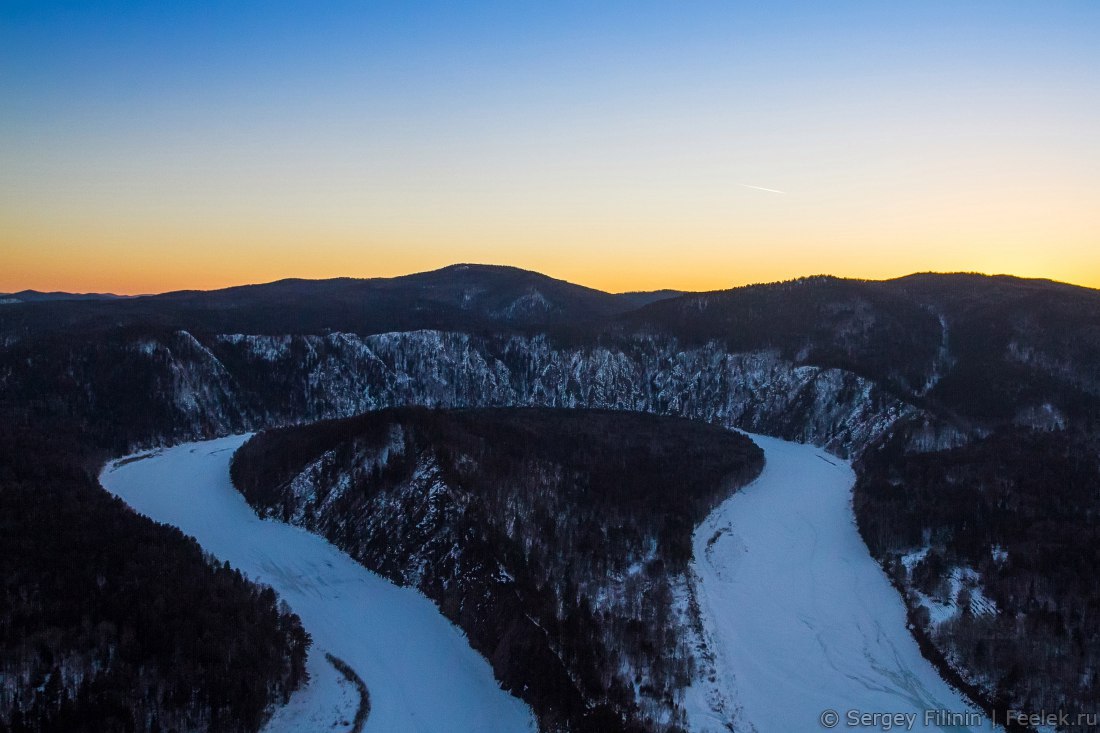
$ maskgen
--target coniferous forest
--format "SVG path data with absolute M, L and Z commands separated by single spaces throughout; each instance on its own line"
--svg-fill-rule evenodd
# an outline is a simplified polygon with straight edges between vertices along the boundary
M 683 730 L 683 714 L 658 724 L 701 670 L 691 628 L 699 621 L 691 605 L 688 574 L 693 528 L 723 499 L 760 473 L 763 452 L 743 436 L 698 422 L 627 412 L 525 408 L 434 410 L 403 408 L 261 433 L 236 452 L 232 468 L 234 482 L 258 512 L 319 532 L 368 567 L 401 584 L 417 586 L 466 631 L 473 646 L 489 658 L 501 683 L 531 704 L 545 729 L 586 731 Z
M 1020 430 L 1003 430 L 975 443 L 949 450 L 907 455 L 898 451 L 898 441 L 866 454 L 856 489 L 856 510 L 863 537 L 900 586 L 922 594 L 926 601 L 910 596 L 923 631 L 964 673 L 963 677 L 1004 709 L 1091 709 L 1100 704 L 1100 676 L 1091 671 L 1100 651 L 1100 529 L 1100 446 L 1087 436 Z M 958 605 L 960 612 L 941 624 L 933 623 L 926 606 L 949 602 Z M 950 581 L 963 569 L 975 571 L 974 582 L 954 590 Z M 914 548 L 922 548 L 919 562 L 902 562 Z M 992 609 L 980 602 L 992 601 Z
M 0 433 L 0 731 L 13 733 L 205 730 L 232 732 L 257 731 L 274 704 L 282 704 L 303 681 L 309 639 L 296 616 L 282 606 L 273 591 L 251 584 L 236 571 L 203 554 L 201 547 L 178 531 L 136 515 L 98 486 L 96 461 L 76 437 L 40 433 L 3 424 Z

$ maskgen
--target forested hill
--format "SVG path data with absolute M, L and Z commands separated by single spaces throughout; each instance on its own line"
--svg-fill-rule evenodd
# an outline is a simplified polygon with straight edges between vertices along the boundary
M 916 453 L 905 451 L 897 438 L 867 452 L 858 467 L 855 506 L 859 525 L 868 546 L 907 595 L 920 634 L 953 662 L 960 677 L 1003 711 L 1022 709 L 1093 709 L 1100 704 L 1100 681 L 1094 672 L 1100 652 L 1100 502 L 1100 439 L 1081 430 L 1044 431 L 1007 429 L 952 449 Z
M 329 330 L 361 334 L 428 329 L 479 331 L 498 329 L 552 329 L 589 331 L 594 324 L 607 322 L 611 317 L 654 300 L 675 295 L 673 291 L 615 295 L 511 267 L 476 265 L 455 265 L 440 270 L 393 278 L 308 280 L 290 279 L 266 284 L 241 286 L 212 291 L 183 291 L 122 300 L 36 303 L 34 307 L 11 303 L 0 309 L 1 331 L 14 335 L 65 331 L 75 328 L 96 332 L 131 326 L 181 328 L 201 333 L 312 334 Z
M 1025 413 L 1050 405 L 1059 414 L 1094 421 L 1100 400 L 1100 291 L 1042 280 L 960 274 L 923 274 L 887 281 L 860 281 L 823 276 L 708 293 L 688 294 L 647 305 L 619 318 L 633 328 L 673 335 L 687 345 L 717 339 L 735 351 L 775 348 L 794 361 L 849 370 L 875 380 L 910 400 L 972 423 L 1026 421 L 1032 418 Z
M 233 480 L 257 511 L 323 534 L 368 567 L 400 583 L 418 586 L 467 632 L 473 646 L 488 657 L 502 683 L 531 704 L 545 730 L 671 730 L 683 723 L 683 688 L 705 671 L 692 643 L 696 619 L 687 576 L 693 529 L 715 505 L 757 474 L 763 465 L 763 453 L 744 436 L 697 422 L 633 413 L 587 410 L 509 409 L 427 410 L 387 409 L 354 418 L 263 432 L 241 448 L 233 460 Z
M 546 334 L 558 343 L 581 347 L 651 335 L 691 347 L 714 342 L 731 352 L 772 351 L 797 364 L 841 369 L 872 380 L 908 401 L 929 406 L 966 424 L 1030 422 L 1042 414 L 1090 420 L 1100 405 L 1100 291 L 1051 282 L 1001 276 L 920 274 L 889 281 L 864 281 L 821 276 L 705 293 L 606 293 L 515 268 L 480 265 L 457 265 L 434 271 L 393 278 L 282 281 L 206 292 L 186 291 L 126 299 L 59 300 L 0 306 L 0 345 L 52 349 L 54 340 L 68 344 L 74 335 L 101 340 L 120 335 L 164 334 L 183 329 L 203 340 L 219 334 L 271 335 L 374 334 L 431 330 L 479 335 Z
M 1091 564 L 1069 563 L 1047 578 L 1035 556 L 1067 557 L 1082 529 L 1075 517 L 1094 517 L 1100 505 L 1089 468 L 1100 433 L 1100 292 L 1051 282 L 971 275 L 921 275 L 881 282 L 816 277 L 714 292 L 608 294 L 513 268 L 461 265 L 429 273 L 378 280 L 290 281 L 231 289 L 123 299 L 0 304 L 0 421 L 20 462 L 0 466 L 0 481 L 25 486 L 18 509 L 53 521 L 51 538 L 79 537 L 74 515 L 53 509 L 50 487 L 69 486 L 70 465 L 54 459 L 76 450 L 86 475 L 89 463 L 146 446 L 355 414 L 396 405 L 601 408 L 671 415 L 808 442 L 856 459 L 860 527 L 877 557 L 896 571 L 903 559 L 912 567 L 895 575 L 918 619 L 920 606 L 933 611 L 926 637 L 956 669 L 1017 709 L 1057 708 L 1064 700 L 1100 698 L 1100 676 L 1050 672 L 1030 686 L 1020 684 L 1019 650 L 1011 641 L 972 644 L 974 625 L 948 619 L 960 589 L 983 598 L 1015 586 L 1037 589 L 992 600 L 1004 618 L 1017 613 L 1030 641 L 1056 650 L 1069 637 L 1082 664 L 1100 669 L 1088 608 L 1099 603 Z M 30 540 L 12 545 L 4 580 L 12 597 L 36 593 L 59 604 L 76 629 L 87 597 L 56 594 L 92 545 L 63 541 L 44 559 Z M 1034 456 L 1038 465 L 1075 466 L 1045 479 L 1019 460 L 998 460 L 1000 455 Z M 1007 550 L 1023 516 L 1045 538 Z M 120 598 L 137 603 L 144 584 L 123 584 L 110 567 Z M 96 523 L 109 528 L 118 506 L 98 503 Z M 153 541 L 167 547 L 175 540 L 160 532 Z M 23 680 L 24 703 L 37 687 Z M 5 645 L 16 627 L 0 625 Z M 97 541 L 107 548 L 113 537 L 104 531 Z M 33 475 L 11 466 L 39 466 Z M 984 489 L 951 492 L 957 484 Z M 86 482 L 78 496 L 98 490 Z

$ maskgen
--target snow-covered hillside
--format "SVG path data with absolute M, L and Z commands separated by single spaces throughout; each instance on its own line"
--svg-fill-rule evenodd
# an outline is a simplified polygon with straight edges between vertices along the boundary
M 764 449 L 767 463 L 761 477 L 718 507 L 695 532 L 693 571 L 714 677 L 697 680 L 687 697 L 691 727 L 696 731 L 756 730 L 760 733 L 819 730 L 824 711 L 836 711 L 840 729 L 851 728 L 849 714 L 914 714 L 912 730 L 990 730 L 983 718 L 977 725 L 943 725 L 946 715 L 926 725 L 925 711 L 954 711 L 978 721 L 977 711 L 943 681 L 923 657 L 907 628 L 904 604 L 868 552 L 857 531 L 850 503 L 854 475 L 849 464 L 812 447 L 754 435 L 753 440 Z
M 417 587 L 468 634 L 472 647 L 488 657 L 501 683 L 530 704 L 543 730 L 594 733 L 683 733 L 682 694 L 696 670 L 692 633 L 696 617 L 685 601 L 693 530 L 716 505 L 754 478 L 763 467 L 763 452 L 743 436 L 702 423 L 628 412 L 533 409 L 424 410 L 400 408 L 368 413 L 355 418 L 268 431 L 243 446 L 232 459 L 232 481 L 261 516 L 279 518 L 325 537 L 368 568 L 401 585 Z
M 347 730 L 358 702 L 334 673 L 322 667 L 326 651 L 346 661 L 365 682 L 370 693 L 371 710 L 364 731 L 488 731 L 513 732 L 534 730 L 534 722 L 528 706 L 499 688 L 488 663 L 471 649 L 464 636 L 419 591 L 397 587 L 366 570 L 321 538 L 287 524 L 259 519 L 231 484 L 228 470 L 232 454 L 249 436 L 234 436 L 205 442 L 185 444 L 143 457 L 109 463 L 99 478 L 104 487 L 155 520 L 171 524 L 194 536 L 204 549 L 258 581 L 272 586 L 300 617 L 313 639 L 310 671 L 316 675 L 312 684 L 292 697 L 290 708 L 275 717 L 267 733 L 334 730 Z

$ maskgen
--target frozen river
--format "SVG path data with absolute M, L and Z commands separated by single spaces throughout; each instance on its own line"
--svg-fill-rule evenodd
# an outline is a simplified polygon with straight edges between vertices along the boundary
M 232 437 L 177 446 L 136 460 L 124 459 L 107 465 L 100 477 L 102 485 L 141 513 L 193 535 L 205 550 L 248 575 L 251 579 L 272 586 L 300 617 L 313 639 L 309 667 L 313 679 L 269 724 L 265 733 L 348 730 L 359 697 L 325 661 L 325 651 L 345 660 L 365 682 L 371 697 L 371 711 L 364 731 L 455 732 L 480 731 L 510 733 L 535 730 L 534 718 L 525 703 L 499 688 L 488 662 L 470 647 L 464 635 L 419 591 L 396 586 L 362 567 L 322 538 L 285 523 L 261 520 L 231 484 L 229 470 L 232 454 L 249 436 Z
M 848 464 L 813 447 L 753 435 L 768 460 L 760 478 L 720 505 L 695 531 L 693 567 L 706 638 L 713 653 L 714 677 L 696 681 L 687 694 L 690 727 L 695 731 L 755 731 L 762 733 L 823 730 L 835 711 L 837 730 L 990 730 L 989 724 L 935 673 L 907 629 L 904 605 L 858 536 L 850 503 L 854 475 Z M 470 648 L 463 635 L 418 591 L 397 587 L 363 568 L 323 539 L 285 523 L 260 520 L 229 481 L 229 459 L 248 436 L 236 436 L 176 447 L 108 465 L 101 476 L 102 485 L 142 513 L 192 534 L 207 551 L 276 590 L 300 617 L 315 641 L 310 657 L 311 682 L 274 719 L 266 732 L 340 730 L 354 714 L 356 694 L 324 660 L 327 651 L 347 661 L 367 683 L 373 704 L 366 731 L 533 731 L 533 715 L 524 703 L 500 689 L 487 662 Z
M 756 435 L 749 436 L 765 450 L 766 466 L 758 479 L 719 506 L 695 531 L 693 564 L 705 633 L 715 657 L 715 681 L 698 680 L 688 695 L 690 727 L 697 731 L 725 731 L 731 721 L 736 730 L 781 733 L 822 730 L 835 720 L 837 730 L 990 730 L 990 724 L 936 673 L 909 632 L 902 600 L 871 556 L 858 533 L 850 503 L 854 474 L 849 464 L 814 447 Z

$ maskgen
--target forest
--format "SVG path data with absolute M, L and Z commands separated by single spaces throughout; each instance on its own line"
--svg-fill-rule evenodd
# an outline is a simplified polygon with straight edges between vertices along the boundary
M 697 671 L 690 636 L 689 584 L 686 575 L 694 527 L 716 504 L 760 472 L 763 452 L 743 436 L 696 422 L 631 413 L 588 410 L 509 409 L 430 410 L 409 408 L 384 410 L 348 419 L 262 432 L 239 450 L 231 468 L 235 483 L 259 511 L 319 531 L 368 567 L 400 583 L 418 586 L 468 633 L 472 644 L 489 658 L 503 683 L 529 702 L 547 730 L 677 730 L 683 721 L 677 700 Z
M 908 591 L 907 599 L 930 638 L 958 671 L 1004 709 L 1048 710 L 1069 709 L 1093 710 L 1100 704 L 1100 680 L 1094 663 L 1100 655 L 1100 555 L 1100 443 L 1087 435 L 1006 429 L 964 447 L 928 453 L 903 453 L 900 437 L 865 454 L 855 492 L 855 507 L 865 541 L 900 587 Z M 965 585 L 956 601 L 960 611 L 937 625 L 920 605 L 922 597 L 944 600 L 950 592 L 946 579 L 960 567 L 977 572 L 973 589 Z M 971 603 L 975 591 L 995 604 L 995 613 Z M 904 555 L 928 547 L 920 562 L 904 566 Z
M 0 421 L 0 730 L 4 733 L 178 731 L 252 732 L 258 730 L 274 704 L 282 704 L 305 680 L 305 661 L 310 641 L 299 620 L 269 590 L 250 583 L 235 570 L 205 555 L 191 538 L 135 514 L 100 488 L 96 479 L 99 455 L 71 431 L 42 432 Z

